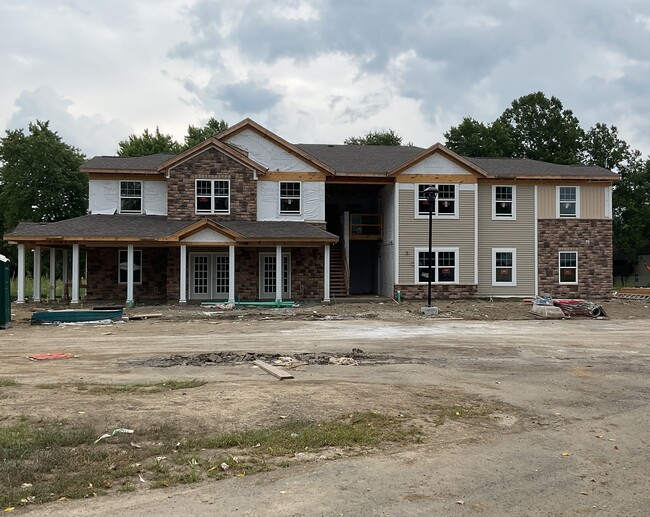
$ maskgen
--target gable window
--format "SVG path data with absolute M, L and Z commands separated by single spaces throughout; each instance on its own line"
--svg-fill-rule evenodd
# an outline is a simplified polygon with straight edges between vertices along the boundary
M 515 219 L 515 186 L 502 186 L 494 185 L 492 188 L 492 205 L 493 209 L 492 216 L 493 219 Z
M 299 214 L 301 211 L 301 182 L 279 182 L 280 198 L 280 214 Z
M 492 248 L 492 286 L 516 286 L 516 250 L 507 248 Z
M 434 186 L 438 189 L 438 193 L 435 199 L 435 203 L 432 211 L 433 215 L 444 217 L 456 217 L 457 200 L 456 195 L 457 190 L 456 185 L 450 184 L 418 184 L 417 189 L 417 216 L 428 216 L 429 212 L 429 208 L 428 195 L 424 192 L 429 186 Z
M 557 216 L 561 218 L 572 218 L 579 217 L 579 188 L 574 186 L 573 187 L 557 186 L 557 193 L 558 204 L 557 211 Z
M 135 213 L 139 214 L 142 213 L 142 181 L 120 181 L 120 213 Z
M 431 260 L 432 283 L 458 283 L 458 248 L 434 248 L 430 257 L 428 248 L 415 248 L 416 268 L 416 282 L 421 283 L 428 283 L 429 261 Z
M 559 252 L 559 284 L 576 284 L 578 281 L 578 253 L 573 251 L 568 252 Z
M 230 197 L 229 180 L 216 180 L 196 179 L 195 201 L 196 213 L 219 214 L 226 214 L 230 213 Z
M 118 282 L 125 285 L 128 281 L 128 254 L 127 250 L 119 250 L 118 259 Z M 135 284 L 142 284 L 142 250 L 134 250 L 133 255 L 134 268 L 133 275 L 133 280 Z

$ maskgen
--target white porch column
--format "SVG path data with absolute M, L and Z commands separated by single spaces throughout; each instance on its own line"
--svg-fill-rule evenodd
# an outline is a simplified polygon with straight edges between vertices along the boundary
M 282 246 L 277 244 L 276 249 L 276 294 L 275 301 L 278 302 L 282 301 L 283 281 L 283 271 L 282 250 Z
M 229 248 L 229 286 L 228 303 L 235 303 L 235 245 L 230 245 Z
M 25 303 L 25 244 L 18 244 L 18 263 L 17 294 L 17 298 L 16 303 L 21 304 Z
M 330 245 L 326 245 L 324 249 L 324 295 L 323 302 L 330 302 Z
M 49 301 L 56 301 L 56 248 L 50 248 L 50 257 L 49 266 L 50 272 L 49 279 L 50 283 L 49 292 Z
M 33 272 L 33 302 L 41 302 L 41 250 L 40 246 L 35 246 L 34 249 Z
M 72 285 L 71 304 L 78 304 L 80 301 L 80 249 L 79 244 L 73 244 L 72 251 Z
M 187 303 L 187 245 L 180 245 L 180 292 L 179 303 L 183 304 Z
M 69 280 L 68 273 L 68 267 L 69 263 L 68 256 L 68 250 L 64 249 L 62 253 L 62 274 L 63 292 L 62 299 L 67 299 L 68 291 L 67 285 Z
M 134 249 L 132 244 L 128 244 L 127 249 L 127 294 L 126 307 L 134 307 Z

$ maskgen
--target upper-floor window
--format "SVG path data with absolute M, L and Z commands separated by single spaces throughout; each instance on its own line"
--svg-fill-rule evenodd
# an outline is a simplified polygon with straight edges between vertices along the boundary
M 429 250 L 424 248 L 415 248 L 416 268 L 416 281 L 420 283 L 428 283 L 429 273 L 429 266 L 431 266 L 431 283 L 458 283 L 458 248 L 433 248 L 430 256 Z
M 119 250 L 118 257 L 118 282 L 125 285 L 128 281 L 128 250 L 122 249 L 124 250 Z M 133 250 L 133 280 L 134 284 L 142 284 L 142 250 Z
M 578 282 L 578 253 L 574 251 L 570 251 L 566 252 L 559 252 L 559 283 L 564 284 L 574 284 Z
M 557 211 L 557 216 L 560 217 L 572 218 L 579 217 L 579 188 L 574 186 L 557 186 L 557 198 L 558 202 Z
M 142 213 L 142 181 L 120 181 L 120 213 Z
M 280 210 L 280 214 L 299 214 L 301 211 L 301 182 L 280 182 L 279 187 L 280 197 L 279 195 Z
M 456 185 L 450 184 L 439 184 L 435 185 L 429 184 L 417 184 L 417 216 L 425 216 L 429 214 L 429 202 L 428 197 L 425 191 L 429 186 L 434 186 L 438 189 L 438 193 L 435 199 L 434 205 L 432 210 L 432 214 L 438 216 L 456 217 L 457 213 L 457 190 Z
M 516 186 L 504 186 L 492 185 L 492 219 L 516 219 Z
M 219 214 L 228 214 L 230 211 L 230 195 L 229 180 L 215 180 L 197 179 L 196 182 L 195 200 L 196 204 L 196 213 Z

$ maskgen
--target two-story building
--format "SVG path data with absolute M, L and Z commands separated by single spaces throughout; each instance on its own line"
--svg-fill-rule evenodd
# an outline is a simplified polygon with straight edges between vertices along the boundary
M 18 245 L 18 302 L 25 302 L 25 253 L 34 250 L 34 300 L 39 300 L 42 251 L 49 249 L 50 270 L 62 259 L 65 284 L 70 286 L 71 301 L 78 304 L 83 280 L 90 300 L 141 302 L 163 302 L 313 299 L 324 300 L 362 293 L 413 299 L 426 297 L 430 263 L 434 297 L 528 297 L 543 291 L 561 297 L 608 297 L 612 287 L 612 185 L 618 175 L 598 167 L 559 165 L 524 159 L 464 158 L 437 143 L 428 149 L 408 146 L 357 146 L 290 143 L 248 118 L 220 134 L 178 155 L 161 154 L 137 158 L 94 157 L 80 168 L 89 176 L 89 215 L 53 223 L 21 223 L 4 239 Z M 432 211 L 432 254 L 428 249 L 429 207 L 425 189 L 433 184 L 438 191 Z

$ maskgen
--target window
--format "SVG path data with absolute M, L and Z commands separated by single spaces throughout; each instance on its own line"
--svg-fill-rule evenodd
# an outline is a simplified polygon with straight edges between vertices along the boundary
M 496 248 L 492 248 L 492 286 L 516 286 L 516 249 Z
M 456 217 L 456 185 L 450 184 L 439 184 L 434 186 L 439 190 L 435 200 L 435 204 L 432 211 L 433 215 L 444 217 Z M 428 216 L 429 212 L 428 196 L 423 192 L 432 184 L 419 184 L 417 190 L 417 216 Z
M 230 197 L 229 186 L 229 180 L 206 180 L 196 180 L 196 213 L 220 214 L 221 213 L 226 214 L 230 213 L 230 208 L 229 201 Z
M 280 192 L 280 214 L 299 214 L 301 211 L 301 182 L 280 182 L 279 186 Z
M 142 181 L 120 181 L 120 213 L 135 213 L 139 214 L 142 213 Z
M 564 284 L 576 284 L 578 281 L 578 256 L 577 252 L 559 252 L 559 283 Z
M 516 219 L 515 204 L 515 186 L 499 186 L 493 185 L 492 190 L 493 208 L 492 219 Z
M 569 187 L 559 186 L 557 189 L 558 204 L 557 211 L 557 216 L 562 218 L 579 217 L 579 192 L 578 187 Z
M 119 250 L 118 265 L 119 276 L 118 281 L 121 284 L 126 284 L 128 280 L 128 250 Z M 141 250 L 134 250 L 133 257 L 134 264 L 133 279 L 135 284 L 142 284 L 142 254 Z
M 432 260 L 431 264 L 432 274 L 432 283 L 458 283 L 458 248 L 440 248 L 432 250 Z M 416 269 L 416 282 L 421 283 L 428 283 L 429 257 L 429 253 L 428 248 L 416 248 L 415 253 L 417 262 Z

